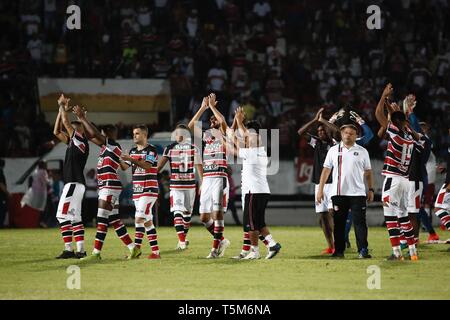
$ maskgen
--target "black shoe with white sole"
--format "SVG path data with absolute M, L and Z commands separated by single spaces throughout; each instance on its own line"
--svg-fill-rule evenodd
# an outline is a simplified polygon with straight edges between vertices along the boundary
M 58 259 L 69 259 L 74 258 L 76 257 L 74 252 L 72 251 L 64 250 L 60 255 L 55 258 Z
M 271 259 L 275 257 L 279 252 L 281 249 L 281 245 L 278 243 L 275 244 L 275 245 L 269 248 L 269 251 L 265 259 Z

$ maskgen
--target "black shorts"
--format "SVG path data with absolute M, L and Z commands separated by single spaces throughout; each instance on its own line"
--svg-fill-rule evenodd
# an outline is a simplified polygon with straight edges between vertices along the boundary
M 244 229 L 251 231 L 260 230 L 266 226 L 265 221 L 265 210 L 270 197 L 270 193 L 260 193 L 256 194 L 245 194 L 245 200 L 243 220 Z

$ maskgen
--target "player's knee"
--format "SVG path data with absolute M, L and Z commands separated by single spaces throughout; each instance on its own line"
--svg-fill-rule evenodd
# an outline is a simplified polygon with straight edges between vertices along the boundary
M 111 203 L 103 200 L 99 200 L 99 208 L 106 209 L 104 210 L 112 211 L 114 209 L 114 205 Z
M 205 223 L 209 222 L 210 218 L 210 215 L 208 214 L 201 214 L 200 217 L 201 222 L 204 223 Z
M 149 220 L 144 223 L 144 226 L 147 228 L 154 226 L 153 225 L 152 219 Z

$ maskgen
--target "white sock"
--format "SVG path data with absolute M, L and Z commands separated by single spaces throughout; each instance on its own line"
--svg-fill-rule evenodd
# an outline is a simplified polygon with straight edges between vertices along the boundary
M 72 247 L 72 243 L 65 243 L 64 246 L 64 250 L 67 251 L 73 251 Z
M 401 252 L 401 247 L 399 246 L 394 246 L 393 249 L 393 253 L 396 257 L 400 257 L 402 255 Z
M 271 234 L 268 234 L 265 238 L 266 242 L 267 240 L 268 242 L 269 247 L 272 247 L 276 245 L 276 243 Z
M 133 250 L 135 246 L 134 243 L 131 243 L 127 245 L 128 248 L 131 252 Z
M 410 256 L 417 255 L 417 253 L 416 246 L 414 245 L 409 245 L 409 250 Z
M 101 251 L 95 248 L 94 248 L 92 253 L 95 254 L 99 254 Z
M 77 243 L 76 241 L 77 251 L 77 252 L 81 252 L 81 253 L 85 252 L 84 245 L 84 241 L 78 241 Z
M 252 244 L 251 249 L 251 250 L 257 253 L 259 253 L 259 247 L 257 246 L 253 246 Z

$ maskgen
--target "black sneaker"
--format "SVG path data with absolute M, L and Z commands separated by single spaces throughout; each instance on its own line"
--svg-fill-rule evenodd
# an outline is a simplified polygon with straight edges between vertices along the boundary
M 385 260 L 392 261 L 403 261 L 404 259 L 404 257 L 402 256 L 398 256 L 398 257 L 393 254 L 392 254 Z
M 281 248 L 281 245 L 278 243 L 277 242 L 274 246 L 270 247 L 268 253 L 265 258 L 266 259 L 271 259 L 276 256 L 279 252 Z
M 361 250 L 358 257 L 360 259 L 369 259 L 373 257 L 369 254 L 367 249 L 361 249 Z
M 342 258 L 346 257 L 344 255 L 344 253 L 341 253 L 335 252 L 330 256 L 333 258 Z
M 81 259 L 87 256 L 86 252 L 85 251 L 83 252 L 76 252 L 75 254 L 75 258 L 80 259 Z
M 70 251 L 64 250 L 60 255 L 55 258 L 58 259 L 67 259 L 74 258 L 76 257 L 74 252 L 72 251 Z

